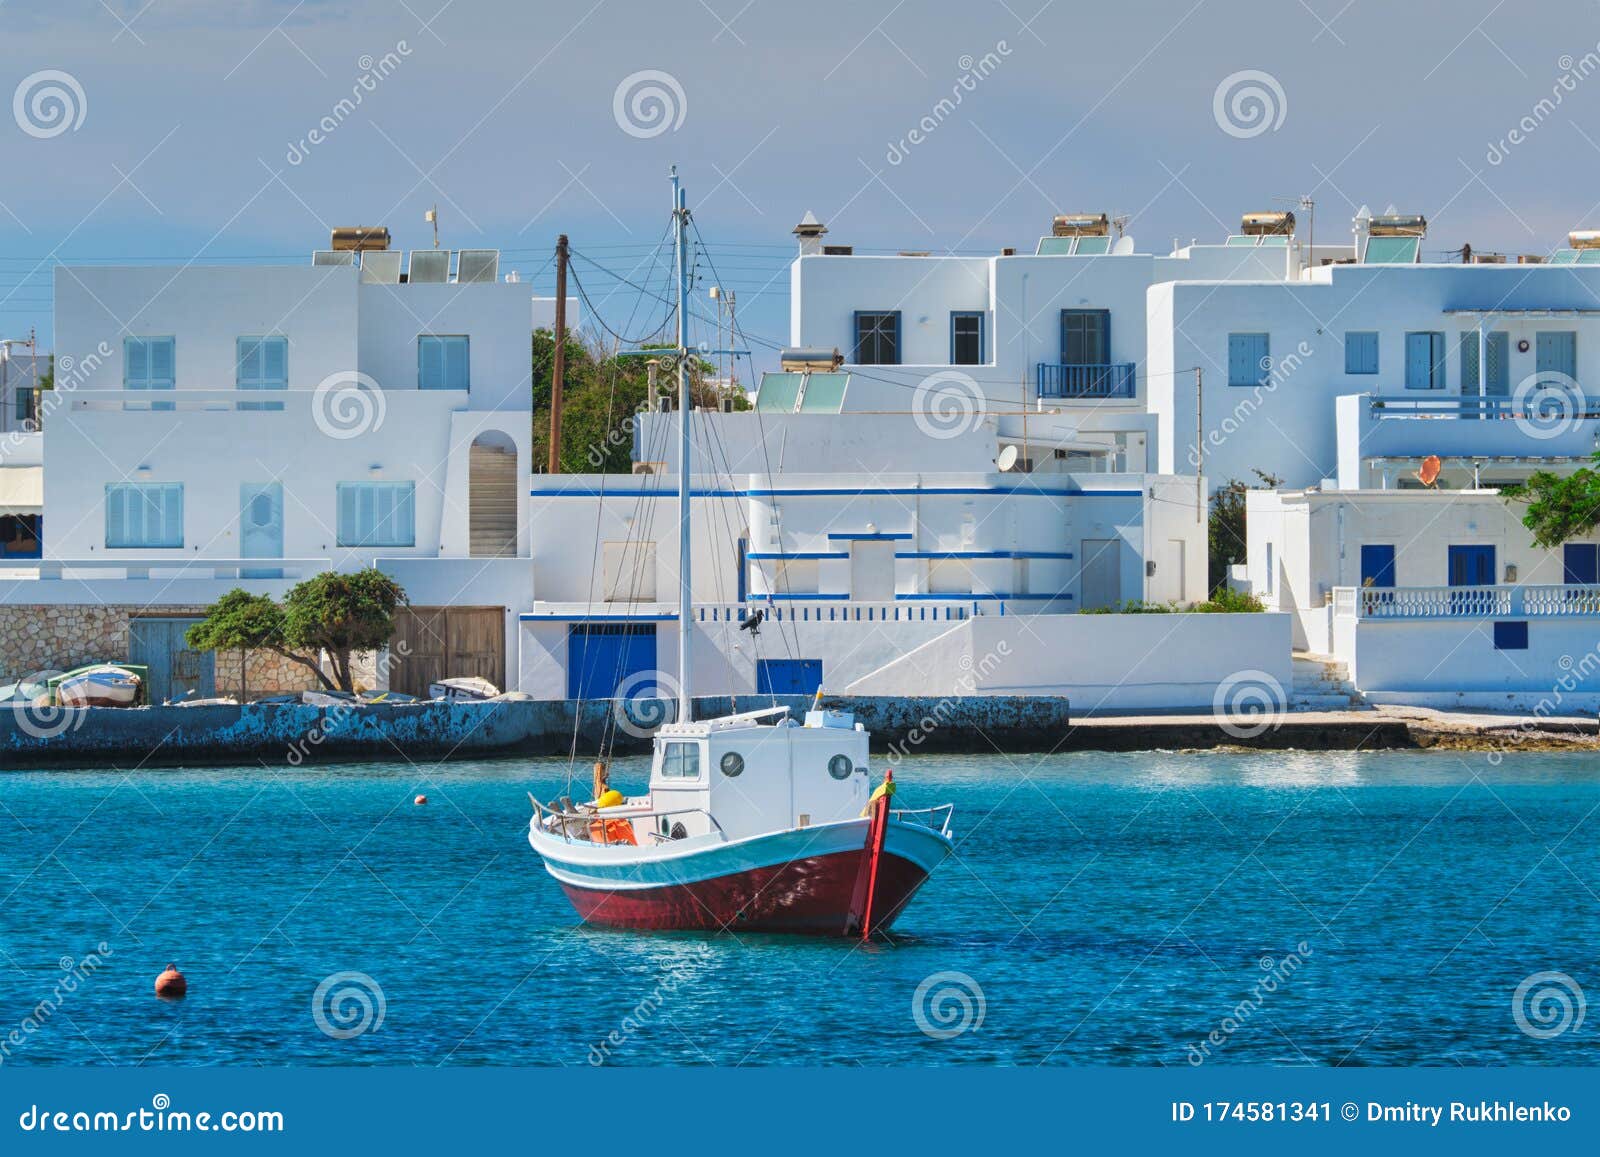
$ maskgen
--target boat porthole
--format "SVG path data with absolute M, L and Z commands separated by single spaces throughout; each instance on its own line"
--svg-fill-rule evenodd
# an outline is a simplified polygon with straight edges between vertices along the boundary
M 728 752 L 721 757 L 720 766 L 722 773 L 729 777 L 736 777 L 744 771 L 745 762 L 742 756 L 736 752 Z
M 830 759 L 828 765 L 829 774 L 836 780 L 844 780 L 849 778 L 853 772 L 853 762 L 849 756 L 839 753 Z

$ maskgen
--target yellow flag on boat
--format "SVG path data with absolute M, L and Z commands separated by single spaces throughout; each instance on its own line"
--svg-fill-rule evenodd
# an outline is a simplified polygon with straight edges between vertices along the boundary
M 861 813 L 861 817 L 867 817 L 871 815 L 877 800 L 881 798 L 892 798 L 895 791 L 895 781 L 887 777 L 872 793 L 866 805 Z

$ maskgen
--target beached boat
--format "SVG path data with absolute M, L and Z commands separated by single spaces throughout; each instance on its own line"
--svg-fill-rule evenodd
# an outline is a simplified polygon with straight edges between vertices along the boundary
M 849 712 L 821 710 L 821 694 L 802 725 L 783 707 L 694 721 L 690 687 L 692 628 L 690 522 L 691 401 L 686 303 L 689 274 L 685 235 L 688 213 L 675 172 L 672 178 L 678 277 L 679 571 L 677 715 L 655 732 L 648 792 L 628 798 L 597 780 L 593 803 L 533 802 L 529 841 L 585 922 L 622 928 L 794 932 L 866 936 L 889 927 L 927 877 L 952 849 L 950 805 L 917 812 L 893 809 L 893 773 L 874 791 L 869 768 L 869 735 Z
M 440 680 L 429 685 L 429 698 L 456 701 L 479 701 L 493 698 L 501 694 L 501 690 L 488 680 L 478 677 L 460 677 Z
M 142 681 L 137 673 L 109 663 L 82 668 L 68 673 L 55 683 L 56 703 L 61 706 L 84 707 L 129 707 L 137 704 Z

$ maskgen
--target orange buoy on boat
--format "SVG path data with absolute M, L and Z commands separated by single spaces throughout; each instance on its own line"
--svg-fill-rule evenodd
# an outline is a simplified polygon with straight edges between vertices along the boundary
M 426 794 L 417 794 L 414 799 L 414 806 L 422 806 L 427 804 L 428 800 Z
M 167 969 L 160 974 L 155 982 L 155 992 L 158 997 L 173 999 L 185 997 L 187 987 L 186 978 L 177 968 L 175 964 L 169 963 Z

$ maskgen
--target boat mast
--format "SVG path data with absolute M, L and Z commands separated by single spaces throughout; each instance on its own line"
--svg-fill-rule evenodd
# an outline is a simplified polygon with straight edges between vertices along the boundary
M 687 219 L 686 197 L 674 165 L 671 171 L 677 283 L 677 359 L 679 410 L 678 494 L 679 520 L 679 588 L 678 723 L 692 721 L 690 673 L 692 587 L 691 580 L 691 447 L 690 424 L 692 409 L 688 367 L 688 329 L 687 306 L 690 272 L 687 259 Z

